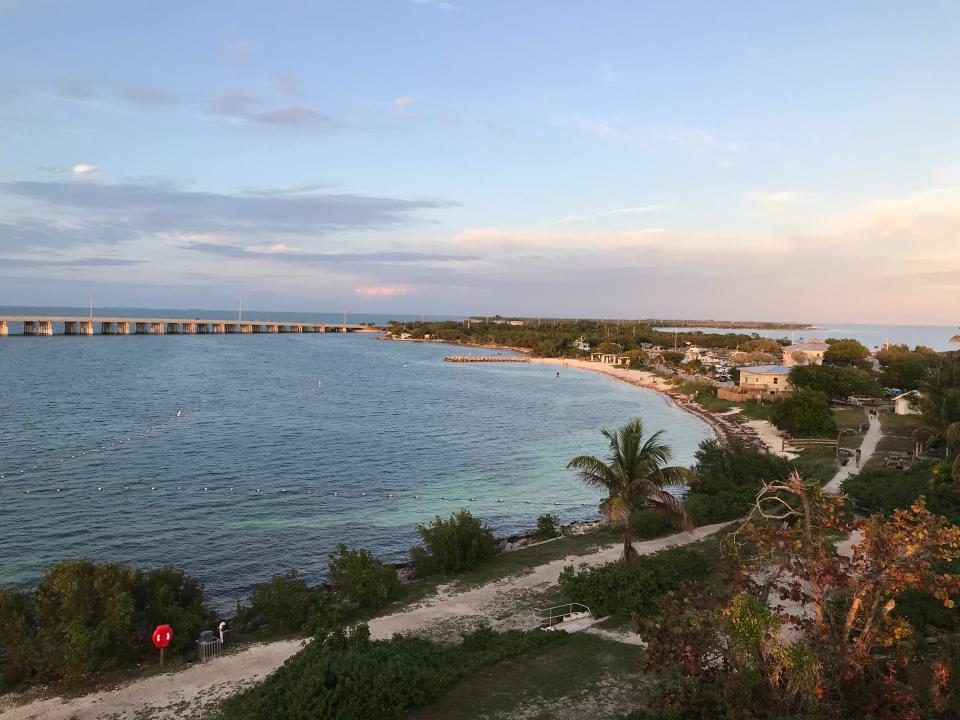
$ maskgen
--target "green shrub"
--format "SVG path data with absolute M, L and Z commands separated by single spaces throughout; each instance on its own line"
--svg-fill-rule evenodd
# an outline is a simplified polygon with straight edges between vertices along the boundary
M 329 580 L 333 591 L 344 604 L 353 612 L 363 614 L 375 612 L 400 595 L 402 588 L 395 569 L 380 562 L 367 550 L 350 550 L 343 544 L 338 544 L 336 551 L 329 555 Z
M 231 698 L 222 706 L 219 717 L 223 720 L 250 720 L 326 718 L 341 720 L 389 720 L 407 717 L 411 711 L 437 699 L 458 679 L 507 658 L 539 651 L 548 645 L 563 641 L 565 633 L 548 633 L 537 630 L 525 633 L 515 631 L 499 634 L 485 628 L 467 634 L 460 645 L 445 645 L 421 638 L 398 636 L 388 640 L 370 641 L 367 626 L 359 626 L 348 632 L 341 630 L 324 639 L 315 640 L 259 685 Z
M 138 628 L 136 621 L 135 587 L 138 573 L 129 567 L 112 563 L 95 564 L 86 560 L 72 560 L 48 568 L 35 593 L 35 610 L 38 628 L 37 637 L 40 650 L 40 668 L 45 672 L 73 680 L 93 671 L 110 668 L 130 661 L 135 653 L 138 637 L 143 640 L 154 628 Z
M 864 512 L 890 514 L 895 508 L 908 508 L 921 495 L 925 496 L 928 509 L 933 513 L 944 516 L 952 523 L 960 523 L 960 493 L 951 484 L 943 485 L 934 482 L 933 467 L 928 464 L 919 464 L 905 470 L 882 467 L 865 469 L 855 475 L 850 476 L 843 484 L 843 491 L 852 498 L 858 509 Z
M 241 607 L 237 614 L 236 620 L 242 632 L 252 632 L 266 628 L 275 632 L 290 633 L 302 630 L 311 617 L 317 610 L 321 601 L 320 595 L 327 593 L 323 587 L 311 588 L 298 575 L 296 571 L 292 570 L 285 574 L 273 576 L 269 582 L 256 584 L 251 593 L 249 606 Z
M 791 465 L 781 457 L 749 447 L 740 442 L 722 444 L 712 439 L 701 442 L 695 455 L 696 462 L 684 502 L 688 513 L 697 525 L 715 523 L 742 517 L 751 507 L 762 482 L 783 479 L 791 472 Z
M 35 625 L 33 599 L 29 594 L 0 587 L 0 693 L 11 690 L 29 678 L 35 670 L 37 662 L 34 629 Z
M 447 575 L 465 571 L 494 556 L 500 551 L 500 543 L 494 536 L 492 530 L 467 511 L 462 511 L 445 520 L 438 516 L 428 525 L 416 525 L 424 545 L 411 548 L 410 555 L 416 572 L 422 576 L 438 573 Z
M 579 571 L 571 566 L 565 568 L 558 579 L 561 591 L 568 600 L 587 605 L 595 616 L 615 615 L 632 619 L 653 617 L 659 609 L 662 596 L 666 593 L 677 589 L 684 583 L 702 579 L 710 573 L 719 553 L 718 546 L 711 543 L 695 547 L 680 547 L 666 549 L 653 554 L 638 557 L 634 563 L 615 562 L 593 567 L 581 565 Z
M 644 509 L 637 512 L 634 517 L 632 526 L 634 537 L 638 539 L 655 538 L 669 532 L 676 532 L 676 527 L 669 517 L 662 513 L 656 512 L 650 509 Z
M 788 397 L 779 399 L 774 403 L 771 418 L 774 425 L 796 437 L 834 437 L 839 433 L 828 397 L 823 393 L 810 390 L 800 390 Z
M 543 514 L 537 518 L 537 527 L 535 532 L 533 533 L 532 538 L 537 541 L 541 541 L 555 538 L 561 536 L 559 515 L 553 514 Z
M 142 574 L 136 588 L 135 597 L 138 610 L 138 626 L 144 634 L 143 640 L 150 652 L 153 647 L 149 640 L 149 633 L 160 624 L 169 624 L 174 630 L 174 637 L 168 651 L 192 655 L 195 649 L 195 642 L 203 630 L 213 627 L 215 618 L 203 603 L 203 588 L 199 581 L 172 567 L 163 567 Z

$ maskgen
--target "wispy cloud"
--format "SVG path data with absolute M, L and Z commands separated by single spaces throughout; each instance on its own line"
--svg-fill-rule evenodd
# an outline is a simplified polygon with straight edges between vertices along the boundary
M 383 228 L 425 221 L 418 215 L 420 211 L 450 207 L 453 203 L 439 200 L 403 199 L 321 191 L 279 190 L 230 194 L 187 190 L 173 186 L 125 183 L 19 181 L 0 184 L 0 192 L 38 202 L 61 223 L 56 225 L 34 218 L 20 219 L 8 231 L 8 237 L 20 238 L 20 245 L 63 243 L 69 233 L 64 229 L 62 218 L 76 218 L 69 231 L 87 243 L 100 234 L 115 242 L 121 236 L 137 237 L 145 233 L 186 232 L 229 232 L 247 235 L 319 235 L 339 231 Z
M 744 200 L 749 203 L 755 205 L 772 208 L 780 208 L 794 205 L 808 198 L 806 193 L 794 191 L 762 191 L 758 192 L 749 192 L 744 195 Z
M 81 163 L 73 165 L 72 169 L 73 175 L 82 176 L 91 175 L 98 172 L 98 168 L 92 164 Z
M 411 105 L 415 102 L 415 98 L 411 96 L 402 96 L 394 99 L 393 104 L 397 107 L 406 107 Z
M 358 287 L 354 289 L 354 294 L 365 297 L 373 298 L 380 297 L 394 297 L 409 294 L 409 288 L 401 286 L 365 286 L 363 287 Z
M 190 241 L 180 246 L 181 248 L 236 259 L 272 260 L 285 263 L 318 265 L 352 263 L 401 263 L 469 262 L 479 260 L 477 255 L 392 250 L 387 250 L 357 253 L 335 252 L 271 252 L 265 248 L 248 247 L 225 243 L 217 243 L 198 241 Z
M 260 98 L 241 93 L 225 93 L 217 96 L 211 101 L 207 109 L 209 113 L 237 118 L 246 118 L 264 103 Z
M 170 92 L 137 84 L 127 84 L 119 87 L 114 90 L 115 97 L 131 104 L 143 106 L 167 106 L 179 104 L 179 99 Z
M 602 83 L 611 84 L 616 82 L 618 78 L 618 74 L 612 65 L 604 63 L 598 66 L 598 70 Z
M 345 127 L 344 123 L 329 115 L 305 106 L 291 106 L 256 114 L 251 117 L 254 122 L 295 127 L 310 127 L 318 129 L 329 130 L 339 129 Z
M 7 268 L 72 268 L 95 267 L 128 267 L 142 264 L 142 261 L 131 259 L 115 258 L 85 257 L 84 258 L 59 260 L 53 259 L 21 258 L 0 258 L 0 266 Z

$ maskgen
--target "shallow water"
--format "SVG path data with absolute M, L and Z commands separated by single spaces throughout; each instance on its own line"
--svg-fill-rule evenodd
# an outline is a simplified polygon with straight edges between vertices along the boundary
M 540 513 L 556 512 L 565 520 L 595 516 L 600 493 L 584 486 L 564 466 L 574 454 L 605 451 L 598 429 L 641 415 L 651 430 L 664 429 L 680 463 L 689 464 L 697 444 L 711 433 L 701 421 L 676 409 L 661 396 L 590 373 L 533 364 L 443 364 L 450 346 L 384 342 L 370 335 L 0 337 L 0 585 L 31 586 L 50 562 L 80 556 L 150 567 L 169 562 L 203 579 L 213 603 L 227 606 L 257 582 L 294 567 L 313 582 L 324 577 L 328 553 L 338 542 L 369 548 L 384 560 L 399 561 L 417 539 L 414 524 L 467 507 L 503 535 L 531 527 Z

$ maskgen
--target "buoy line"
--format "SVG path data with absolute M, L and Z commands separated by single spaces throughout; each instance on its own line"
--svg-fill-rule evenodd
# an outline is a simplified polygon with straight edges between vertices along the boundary
M 20 468 L 0 471 L 0 481 L 4 481 L 32 473 L 61 467 L 63 463 L 87 457 L 129 444 L 139 439 L 144 439 L 151 435 L 160 433 L 176 425 L 178 420 L 182 418 L 182 411 L 178 409 L 172 419 L 152 426 L 147 430 L 138 433 L 126 434 L 121 434 L 111 442 L 107 442 L 72 453 L 67 457 L 52 459 L 43 464 L 37 463 Z M 37 452 L 37 447 L 31 447 L 32 452 Z

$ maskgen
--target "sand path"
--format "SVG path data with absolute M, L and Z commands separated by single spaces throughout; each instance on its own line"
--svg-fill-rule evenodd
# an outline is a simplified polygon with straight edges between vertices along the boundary
M 868 414 L 869 428 L 865 434 L 860 447 L 861 451 L 859 468 L 852 459 L 839 469 L 837 473 L 823 488 L 826 494 L 840 495 L 842 483 L 852 474 L 856 474 L 867 462 L 876 450 L 878 443 L 882 436 L 881 424 L 878 416 Z
M 0 717 L 4 720 L 91 720 L 107 718 L 111 720 L 198 720 L 206 716 L 217 701 L 261 680 L 301 649 L 302 641 L 293 640 L 262 644 L 206 664 L 129 683 L 110 690 L 70 699 L 57 697 L 33 701 L 17 707 L 10 706 L 15 698 L 0 699 Z M 617 545 L 586 555 L 573 555 L 535 567 L 527 574 L 504 578 L 464 592 L 447 592 L 444 588 L 412 609 L 373 619 L 369 624 L 372 637 L 382 639 L 397 633 L 414 633 L 432 636 L 447 636 L 481 623 L 503 628 L 533 626 L 532 608 L 536 595 L 554 585 L 565 565 L 595 565 L 613 561 L 620 557 L 621 547 Z M 639 554 L 649 554 L 668 547 L 687 544 L 704 538 L 727 526 L 723 523 L 634 544 Z

